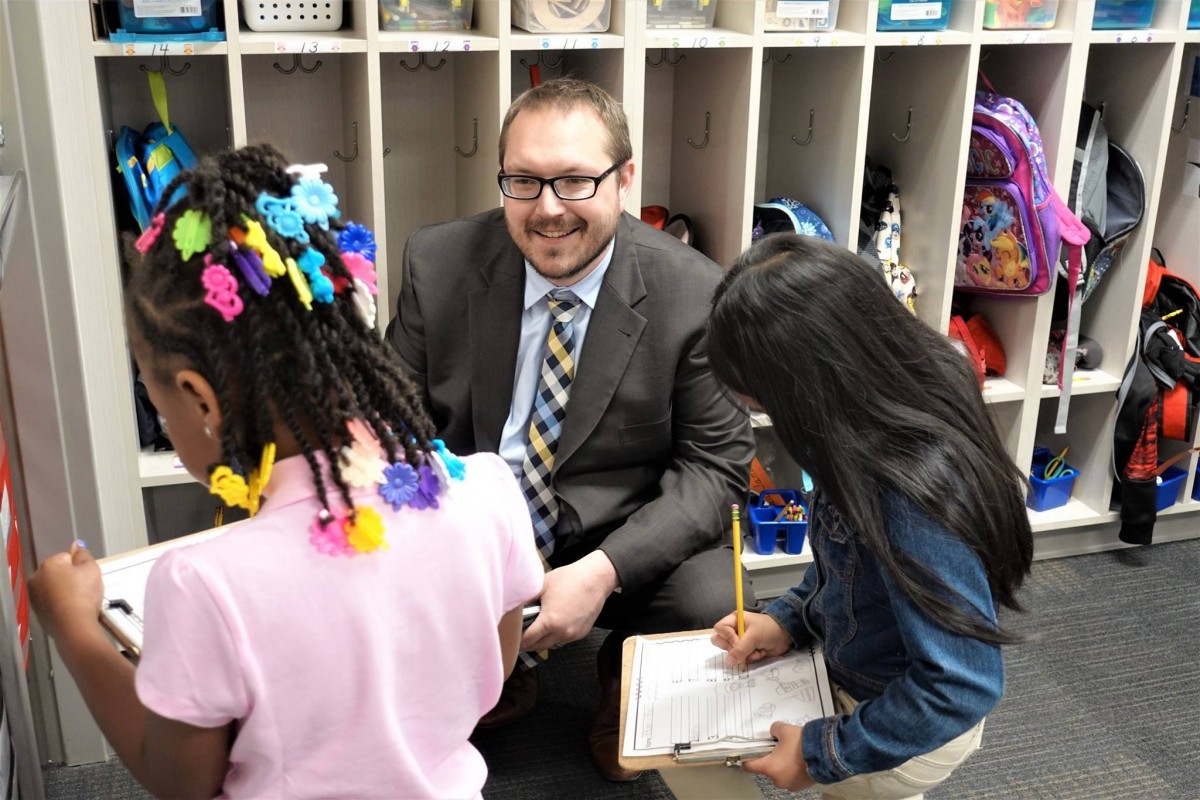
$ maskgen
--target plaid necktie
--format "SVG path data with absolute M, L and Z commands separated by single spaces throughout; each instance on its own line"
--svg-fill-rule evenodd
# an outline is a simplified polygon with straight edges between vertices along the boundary
M 547 295 L 548 307 L 553 318 L 530 421 L 528 442 L 520 483 L 529 507 L 539 553 L 548 558 L 554 551 L 554 530 L 560 506 L 549 484 L 556 450 L 575 369 L 575 344 L 572 320 L 579 306 L 579 299 L 567 289 L 556 288 Z

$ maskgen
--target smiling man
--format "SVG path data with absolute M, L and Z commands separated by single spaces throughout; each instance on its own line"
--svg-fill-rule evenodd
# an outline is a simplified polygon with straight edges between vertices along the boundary
M 753 446 L 747 413 L 718 388 L 708 368 L 704 338 L 711 297 L 722 270 L 698 252 L 622 211 L 636 175 L 627 122 L 620 105 L 599 87 L 573 79 L 558 79 L 524 92 L 508 110 L 499 141 L 501 207 L 474 217 L 420 229 L 407 242 L 398 312 L 386 332 L 423 394 L 441 439 L 456 453 L 496 451 L 508 462 L 528 501 L 533 536 L 548 565 L 540 611 L 521 641 L 531 668 L 535 652 L 582 639 L 594 626 L 612 631 L 597 656 L 602 698 L 590 739 L 592 757 L 602 775 L 616 781 L 638 777 L 618 766 L 620 643 L 629 634 L 708 628 L 725 614 L 734 598 L 732 558 L 725 522 L 730 503 L 743 502 Z M 497 706 L 480 725 L 497 725 L 514 720 L 532 707 L 538 694 L 537 670 L 517 668 Z

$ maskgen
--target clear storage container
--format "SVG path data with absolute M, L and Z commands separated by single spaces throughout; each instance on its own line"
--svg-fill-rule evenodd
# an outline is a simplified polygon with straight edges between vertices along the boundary
M 150 35 L 173 35 L 199 33 L 217 29 L 219 6 L 216 0 L 119 0 L 119 13 L 120 31 L 127 34 Z
M 767 0 L 764 27 L 764 31 L 830 30 L 836 27 L 839 0 Z
M 255 31 L 305 32 L 314 31 L 334 31 L 341 28 L 343 15 L 343 0 L 262 0 L 241 0 L 242 18 L 248 28 Z
M 989 29 L 1043 29 L 1053 27 L 1056 19 L 1058 0 L 987 0 L 984 13 L 983 26 Z
M 387 31 L 453 31 L 470 29 L 472 24 L 473 4 L 474 0 L 380 0 L 379 7 L 380 29 Z
M 1149 27 L 1153 18 L 1156 0 L 1097 0 L 1093 20 L 1093 29 L 1143 29 Z
M 549 0 L 512 0 L 512 24 L 527 31 L 538 33 L 560 33 L 605 32 L 609 29 L 611 6 L 610 0 L 573 0 L 569 2 L 553 2 Z
M 647 0 L 647 29 L 712 28 L 717 0 Z
M 948 25 L 951 2 L 947 0 L 932 2 L 925 0 L 879 0 L 877 30 L 882 31 L 903 31 L 912 30 L 933 31 L 946 29 Z
M 1200 28 L 1200 0 L 1192 0 L 1190 7 L 1187 25 L 1188 29 L 1195 29 Z

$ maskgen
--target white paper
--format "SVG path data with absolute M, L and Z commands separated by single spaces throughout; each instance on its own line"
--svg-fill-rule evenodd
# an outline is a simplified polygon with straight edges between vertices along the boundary
M 726 664 L 727 653 L 711 644 L 709 634 L 693 636 L 664 639 L 637 638 L 635 649 L 623 752 L 626 757 L 673 754 L 677 743 L 693 745 L 692 750 L 715 749 L 735 751 L 759 746 L 770 737 L 770 726 L 775 720 L 800 725 L 835 714 L 822 654 L 810 649 L 793 651 L 784 656 L 759 662 L 743 672 Z

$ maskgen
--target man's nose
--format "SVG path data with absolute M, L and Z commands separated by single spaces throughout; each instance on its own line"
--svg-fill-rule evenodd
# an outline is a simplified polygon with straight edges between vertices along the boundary
M 537 201 L 537 212 L 543 216 L 557 216 L 562 214 L 565 209 L 564 203 L 557 195 L 550 184 L 545 184 Z

